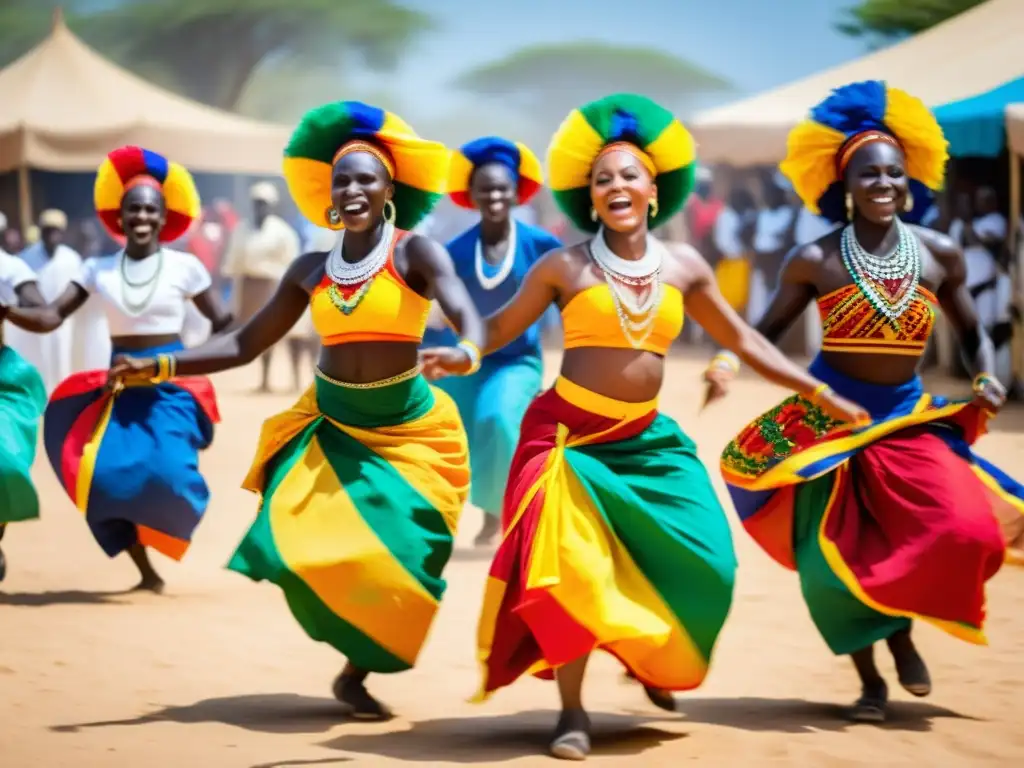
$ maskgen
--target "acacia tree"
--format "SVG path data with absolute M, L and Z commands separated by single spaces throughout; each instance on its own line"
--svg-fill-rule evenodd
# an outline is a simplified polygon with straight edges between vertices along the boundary
M 690 62 L 646 47 L 630 47 L 601 42 L 576 42 L 527 46 L 501 59 L 475 67 L 455 80 L 455 86 L 476 96 L 498 101 L 548 125 L 562 117 L 574 106 L 616 91 L 637 92 L 674 107 L 684 106 L 696 96 L 731 90 L 731 85 L 721 77 Z
M 879 43 L 889 43 L 921 32 L 985 2 L 985 0 L 862 0 L 845 12 L 842 20 L 836 25 L 838 30 L 852 37 L 864 37 Z

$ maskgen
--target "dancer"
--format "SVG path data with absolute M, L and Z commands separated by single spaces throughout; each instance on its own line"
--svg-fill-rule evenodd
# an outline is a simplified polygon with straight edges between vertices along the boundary
M 80 255 L 64 242 L 68 224 L 67 216 L 62 210 L 46 209 L 38 217 L 38 239 L 26 247 L 20 256 L 37 277 L 38 286 L 44 300 L 52 302 L 66 290 L 72 277 L 80 272 L 83 263 Z M 38 370 L 44 381 L 48 393 L 73 372 L 73 354 L 74 342 L 83 338 L 76 326 L 82 321 L 77 317 L 74 322 L 69 323 L 54 332 L 41 336 L 30 333 L 19 327 L 9 329 L 7 343 Z
M 768 339 L 777 340 L 815 298 L 822 316 L 822 350 L 809 371 L 842 395 L 860 401 L 871 413 L 873 424 L 859 429 L 822 411 L 802 395 L 792 396 L 748 426 L 725 450 L 720 464 L 735 505 L 749 533 L 779 563 L 796 571 L 812 618 L 833 654 L 851 656 L 862 683 L 862 695 L 850 712 L 856 721 L 884 721 L 889 691 L 874 662 L 873 644 L 885 640 L 894 658 L 901 686 L 919 697 L 931 692 L 930 676 L 911 639 L 911 619 L 925 620 L 958 638 L 984 644 L 985 584 L 1003 563 L 1004 545 L 995 513 L 1024 513 L 1024 488 L 968 449 L 1004 401 L 1004 390 L 991 374 L 992 347 L 980 325 L 965 284 L 965 261 L 958 247 L 945 235 L 901 222 L 900 212 L 911 218 L 927 207 L 928 190 L 941 187 L 948 147 L 935 118 L 920 101 L 879 81 L 867 81 L 838 88 L 790 134 L 788 155 L 781 167 L 807 208 L 845 226 L 793 251 L 786 259 L 778 290 L 758 327 Z M 916 371 L 934 323 L 938 304 L 958 334 L 975 373 L 973 403 L 926 395 Z M 707 374 L 714 398 L 722 395 L 734 372 L 730 359 L 720 356 Z
M 494 313 L 513 297 L 531 266 L 548 251 L 561 247 L 559 240 L 544 231 L 513 219 L 512 206 L 526 204 L 540 188 L 543 179 L 540 162 L 527 146 L 497 137 L 483 137 L 467 143 L 453 155 L 448 181 L 448 196 L 459 206 L 480 211 L 481 221 L 446 244 L 457 272 L 482 316 Z M 484 512 L 484 522 L 475 542 L 479 547 L 492 544 L 499 531 L 502 501 L 523 414 L 542 386 L 541 321 L 536 322 L 514 341 L 484 358 L 479 371 L 471 377 L 444 378 L 437 384 L 454 398 L 468 433 L 472 474 L 470 501 Z M 423 344 L 429 347 L 455 343 L 453 330 L 427 330 Z
M 36 453 L 38 424 L 46 403 L 45 385 L 38 371 L 24 360 L 15 350 L 3 343 L 4 322 L 11 306 L 39 307 L 45 304 L 34 273 L 24 260 L 0 250 L 0 436 L 0 518 L 0 541 L 4 536 L 8 523 L 36 519 L 39 515 L 39 503 L 30 472 Z M 0 548 L 0 582 L 6 576 L 6 558 Z
M 73 502 L 81 510 L 98 544 L 110 558 L 126 550 L 143 577 L 137 588 L 161 593 L 165 585 L 148 558 L 147 547 L 180 561 L 208 504 L 209 490 L 197 467 L 197 453 L 210 445 L 219 416 L 211 382 L 203 378 L 176 378 L 172 369 L 163 368 L 137 386 L 108 388 L 107 371 L 88 371 L 72 375 L 54 390 L 44 416 L 44 445 L 51 464 Z M 199 211 L 199 198 L 188 170 L 149 150 L 127 145 L 110 153 L 98 170 L 94 191 L 97 214 L 111 236 L 126 244 L 117 254 L 90 259 L 57 300 L 40 309 L 11 309 L 9 319 L 36 333 L 56 329 L 92 296 L 101 298 L 111 332 L 113 354 L 148 355 L 182 350 L 181 334 L 187 302 L 192 301 L 219 332 L 232 322 L 210 289 L 211 277 L 195 256 L 161 247 L 185 234 Z
M 860 409 L 828 391 L 749 328 L 723 299 L 708 265 L 690 246 L 664 245 L 648 233 L 679 210 L 694 183 L 695 152 L 692 137 L 670 113 L 644 97 L 626 94 L 604 98 L 572 112 L 551 141 L 547 166 L 557 204 L 578 229 L 596 233 L 587 243 L 551 252 L 535 265 L 510 303 L 487 321 L 488 353 L 521 336 L 553 302 L 560 306 L 566 342 L 560 378 L 527 409 L 503 507 L 504 536 L 490 571 L 478 635 L 478 652 L 484 667 L 482 698 L 527 673 L 557 679 L 563 709 L 550 750 L 559 759 L 583 759 L 590 749 L 589 720 L 580 699 L 587 657 L 598 648 L 616 656 L 659 708 L 674 709 L 671 691 L 693 689 L 704 680 L 716 640 L 730 608 L 736 564 L 728 524 L 691 440 L 656 407 L 668 350 L 682 328 L 684 307 L 720 343 L 738 353 L 773 382 L 816 396 L 829 411 L 845 418 L 860 418 Z M 459 357 L 447 349 L 422 353 L 429 376 L 458 369 Z
M 313 323 L 323 343 L 314 384 L 291 409 L 268 420 L 244 487 L 262 496 L 256 519 L 228 567 L 257 581 L 266 579 L 280 586 L 296 619 L 312 639 L 326 642 L 348 658 L 333 693 L 357 718 L 382 719 L 391 714 L 364 687 L 368 673 L 395 673 L 413 667 L 446 587 L 441 574 L 451 554 L 456 525 L 468 494 L 469 474 L 467 440 L 454 402 L 422 377 L 416 357 L 433 297 L 464 338 L 450 354 L 459 373 L 469 374 L 479 369 L 484 327 L 442 246 L 424 237 L 408 233 L 442 197 L 450 154 L 443 145 L 421 139 L 397 116 L 359 102 L 347 101 L 318 106 L 303 117 L 285 150 L 284 173 L 295 204 L 312 223 L 344 232 L 330 253 L 308 252 L 292 264 L 271 300 L 239 330 L 177 355 L 151 359 L 123 358 L 111 375 L 142 381 L 167 364 L 186 374 L 209 373 L 248 364 L 282 338 L 310 306 Z

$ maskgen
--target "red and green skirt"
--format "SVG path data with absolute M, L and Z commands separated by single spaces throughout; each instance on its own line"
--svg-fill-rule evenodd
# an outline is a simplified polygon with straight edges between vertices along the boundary
M 490 570 L 478 632 L 478 654 L 484 669 L 480 699 L 528 674 L 551 680 L 554 670 L 599 648 L 615 656 L 643 684 L 667 690 L 687 690 L 699 686 L 706 676 L 715 644 L 731 607 L 736 561 L 729 526 L 692 441 L 652 403 L 627 403 L 606 398 L 560 377 L 553 388 L 539 396 L 526 412 L 503 507 L 504 537 Z
M 862 429 L 835 422 L 802 397 L 792 396 L 747 426 L 722 453 L 721 468 L 737 511 L 748 532 L 774 560 L 799 574 L 802 591 L 813 621 L 834 654 L 849 654 L 888 637 L 918 618 L 971 643 L 984 644 L 985 586 L 1004 563 L 1005 543 L 1000 521 L 1024 513 L 1024 487 L 969 448 L 984 432 L 988 415 L 968 401 L 951 401 L 924 393 L 919 377 L 897 387 L 874 386 L 842 375 L 818 358 L 810 369 L 815 376 L 869 411 L 874 421 Z

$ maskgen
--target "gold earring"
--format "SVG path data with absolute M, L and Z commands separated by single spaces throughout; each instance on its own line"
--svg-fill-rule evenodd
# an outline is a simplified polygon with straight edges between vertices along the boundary
M 905 202 L 904 207 L 904 212 L 910 212 L 913 210 L 915 202 L 912 194 L 908 191 Z
M 325 216 L 327 220 L 332 226 L 338 226 L 341 222 L 341 217 L 339 212 L 332 206 L 327 207 L 325 211 Z
M 658 216 L 659 209 L 659 205 L 658 201 L 656 197 L 650 199 L 649 204 L 649 215 L 652 219 Z
M 855 212 L 855 207 L 852 195 L 851 193 L 846 193 L 845 200 L 847 219 L 851 222 L 853 220 Z
M 396 207 L 392 200 L 388 199 L 385 203 L 384 208 L 384 220 L 393 225 L 396 219 L 397 213 Z
M 592 206 L 590 213 L 590 217 L 592 221 L 597 222 L 599 217 L 596 208 Z

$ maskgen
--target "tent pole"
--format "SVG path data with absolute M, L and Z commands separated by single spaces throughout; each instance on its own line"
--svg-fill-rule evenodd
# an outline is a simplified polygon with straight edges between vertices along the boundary
M 26 164 L 18 167 L 18 189 L 19 207 L 22 235 L 23 239 L 34 221 L 34 213 L 32 209 L 31 181 L 30 176 L 31 171 Z

